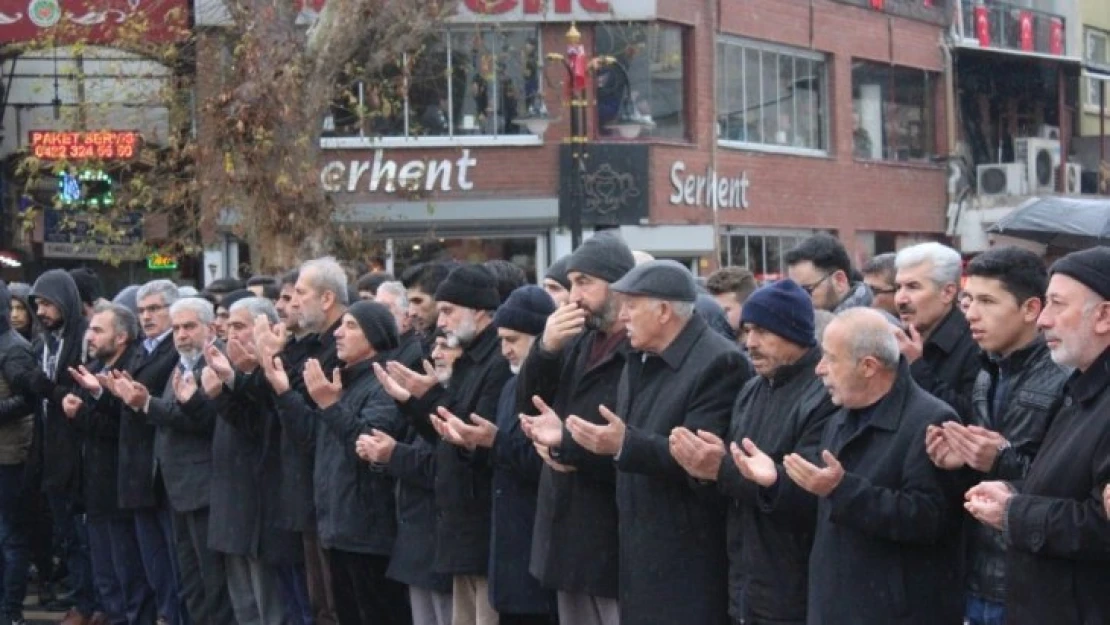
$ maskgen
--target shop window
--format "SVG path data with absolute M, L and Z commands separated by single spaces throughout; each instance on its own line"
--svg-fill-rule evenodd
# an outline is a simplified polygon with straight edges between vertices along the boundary
M 654 124 L 642 131 L 641 136 L 681 140 L 686 140 L 685 73 L 685 29 L 680 26 L 657 23 L 601 24 L 595 30 L 595 55 L 614 57 L 619 65 L 600 67 L 596 76 L 598 133 L 603 136 L 615 136 L 617 132 L 608 126 L 621 118 L 622 107 L 635 117 Z
M 1085 31 L 1085 61 L 1090 66 L 1110 72 L 1110 32 L 1088 27 Z M 1089 76 L 1086 80 L 1086 103 L 1089 107 L 1096 108 L 1100 107 L 1100 90 L 1104 81 Z
M 934 145 L 935 118 L 934 107 L 934 75 L 922 70 L 865 62 L 854 62 L 852 73 L 853 113 L 853 141 L 855 157 L 861 159 L 897 161 L 920 161 L 930 159 L 935 152 Z
M 810 150 L 825 153 L 828 144 L 827 115 L 826 57 L 822 54 L 728 37 L 718 41 L 716 88 L 718 116 L 718 136 L 721 144 L 756 149 Z
M 773 231 L 767 232 L 731 230 L 721 234 L 720 257 L 721 266 L 737 266 L 747 269 L 753 273 L 758 281 L 763 283 L 780 279 L 786 275 L 786 266 L 783 259 L 784 253 L 815 232 L 804 230 Z
M 337 137 L 495 136 L 527 134 L 527 129 L 513 122 L 527 114 L 530 107 L 538 104 L 542 60 L 537 28 L 533 27 L 472 27 L 440 33 L 423 44 L 419 50 L 404 55 L 400 63 L 385 68 L 376 76 L 359 76 L 357 61 L 353 64 L 325 122 L 325 134 Z

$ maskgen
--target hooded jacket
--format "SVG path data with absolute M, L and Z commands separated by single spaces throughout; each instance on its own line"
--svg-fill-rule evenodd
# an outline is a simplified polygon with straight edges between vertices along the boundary
M 24 307 L 28 312 L 28 316 L 30 320 L 30 325 L 25 331 L 16 329 L 18 333 L 24 337 L 29 343 L 34 341 L 38 337 L 41 332 L 41 325 L 30 304 L 29 297 L 32 287 L 28 284 L 20 282 L 14 282 L 7 285 L 8 290 L 10 293 L 10 298 L 3 298 L 5 302 L 9 302 L 10 306 L 10 301 L 19 300 Z M 8 313 L 4 318 L 10 320 L 10 307 Z
M 62 411 L 62 401 L 65 395 L 77 388 L 67 369 L 82 363 L 84 358 L 83 346 L 87 323 L 83 316 L 83 308 L 76 285 L 71 276 L 64 270 L 57 269 L 45 272 L 36 280 L 28 299 L 32 310 L 36 309 L 39 300 L 46 300 L 58 307 L 63 319 L 63 326 L 53 332 L 45 328 L 33 347 L 35 367 L 26 373 L 27 386 L 41 402 L 39 408 L 43 417 L 35 425 L 42 431 L 33 444 L 32 458 L 33 468 L 41 470 L 42 487 L 47 493 L 72 494 L 79 492 L 80 480 L 80 437 L 75 427 Z
M 35 367 L 30 345 L 21 334 L 10 327 L 10 297 L 7 286 L 0 280 L 0 465 L 15 465 L 23 463 L 27 458 L 32 436 L 33 424 L 34 399 L 26 394 L 21 381 L 27 371 Z

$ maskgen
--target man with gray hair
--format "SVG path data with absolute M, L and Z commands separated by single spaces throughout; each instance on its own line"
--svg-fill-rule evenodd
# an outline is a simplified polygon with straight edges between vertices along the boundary
M 927 427 L 956 418 L 951 408 L 916 385 L 887 320 L 876 309 L 856 308 L 841 313 L 827 326 L 822 343 L 822 356 L 816 370 L 839 410 L 832 415 L 822 437 L 820 460 L 795 453 L 786 454 L 782 464 L 789 480 L 778 480 L 777 487 L 767 492 L 776 506 L 791 499 L 818 497 L 816 529 L 809 565 L 808 624 L 813 625 L 849 623 L 910 623 L 914 624 L 961 623 L 963 611 L 962 580 L 959 574 L 960 483 L 931 463 L 924 446 Z
M 676 427 L 723 437 L 729 425 L 732 403 L 740 387 L 754 374 L 751 366 L 734 342 L 711 330 L 702 317 L 693 313 L 697 290 L 690 271 L 675 261 L 659 260 L 638 265 L 610 287 L 623 295 L 619 315 L 624 322 L 633 353 L 625 362 L 615 406 L 598 408 L 606 424 L 598 425 L 576 416 L 567 417 L 565 427 L 576 443 L 596 455 L 613 457 L 617 471 L 621 622 L 647 625 L 673 623 L 724 623 L 728 621 L 728 569 L 723 502 L 704 491 L 715 487 L 693 483 L 669 451 L 669 436 Z M 697 603 L 682 599 L 697 595 Z
M 896 257 L 896 307 L 904 328 L 895 332 L 900 350 L 909 363 L 914 380 L 923 388 L 951 406 L 962 421 L 970 417 L 972 408 L 972 391 L 980 369 L 980 351 L 971 334 L 968 322 L 956 304 L 962 273 L 962 256 L 955 250 L 934 241 L 905 248 Z
M 399 362 L 410 369 L 420 370 L 424 359 L 423 344 L 420 337 L 412 326 L 408 313 L 409 306 L 407 291 L 402 283 L 398 281 L 387 281 L 378 286 L 373 299 L 387 307 L 395 319 L 400 335 L 400 344 L 390 359 Z

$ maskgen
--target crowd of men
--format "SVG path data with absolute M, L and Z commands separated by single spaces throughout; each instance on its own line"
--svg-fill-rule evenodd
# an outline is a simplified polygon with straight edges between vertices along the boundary
M 0 552 L 2 625 L 21 623 L 30 558 L 46 591 L 56 549 L 65 568 L 66 625 L 364 625 L 441 625 L 1110 624 L 1110 272 L 1110 247 L 1074 252 L 1046 268 L 1040 256 L 1015 248 L 990 249 L 964 266 L 959 252 L 938 243 L 921 243 L 855 268 L 837 239 L 817 234 L 785 254 L 789 277 L 759 286 L 746 269 L 723 268 L 701 283 L 685 266 L 632 251 L 611 233 L 598 233 L 548 269 L 539 287 L 509 262 L 431 262 L 409 268 L 398 281 L 380 271 L 353 280 L 334 258 L 313 259 L 280 278 L 220 281 L 201 294 L 163 279 L 127 288 L 107 302 L 89 270 L 47 270 L 31 284 L 0 285 Z

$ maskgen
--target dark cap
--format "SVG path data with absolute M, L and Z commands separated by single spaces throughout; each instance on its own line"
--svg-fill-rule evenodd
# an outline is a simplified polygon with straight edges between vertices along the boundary
M 1058 273 L 1066 275 L 1082 283 L 1100 296 L 1105 300 L 1110 300 L 1110 246 L 1099 246 L 1069 254 L 1055 262 L 1051 267 L 1050 274 Z
M 369 301 L 358 301 L 347 309 L 346 313 L 350 315 L 357 321 L 365 336 L 368 343 L 378 352 L 386 352 L 397 348 L 399 344 L 398 331 L 395 319 L 391 313 L 384 305 Z
M 693 275 L 686 267 L 672 260 L 653 260 L 638 265 L 610 287 L 615 292 L 670 301 L 692 302 L 696 301 L 697 291 Z
M 571 255 L 568 254 L 560 258 L 550 265 L 545 273 L 544 278 L 553 280 L 558 283 L 564 288 L 569 290 L 571 286 L 567 273 L 567 266 Z
M 476 310 L 494 310 L 500 305 L 501 299 L 497 287 L 497 281 L 491 272 L 485 267 L 475 264 L 466 264 L 457 267 L 440 283 L 434 295 L 437 301 L 450 303 L 459 306 Z
M 602 280 L 611 284 L 619 280 L 636 265 L 632 252 L 622 239 L 614 233 L 603 231 L 586 240 L 571 255 L 565 268 L 568 273 L 572 271 L 586 274 Z
M 543 333 L 548 316 L 555 310 L 555 305 L 550 295 L 540 287 L 533 285 L 525 285 L 514 290 L 495 314 L 493 322 L 497 328 L 505 328 L 533 336 L 537 336 Z

